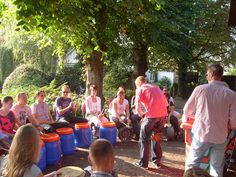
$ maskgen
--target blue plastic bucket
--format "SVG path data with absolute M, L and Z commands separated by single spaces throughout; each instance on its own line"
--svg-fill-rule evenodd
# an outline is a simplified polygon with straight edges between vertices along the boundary
M 42 170 L 40 171 L 44 171 L 46 168 L 46 149 L 44 144 L 43 142 L 40 152 L 40 158 L 38 163 L 38 167 Z
M 117 140 L 116 142 L 117 136 L 117 131 L 116 124 L 113 122 L 105 122 L 101 123 L 99 131 L 99 138 L 105 139 L 109 141 L 110 143 L 114 145 L 115 143 L 116 145 Z
M 92 131 L 89 124 L 87 123 L 78 123 L 76 124 L 75 125 L 75 131 L 74 129 L 75 137 L 75 143 L 76 147 L 86 148 L 90 146 L 92 142 Z
M 61 143 L 62 154 L 65 155 L 69 155 L 74 153 L 75 147 L 75 137 L 73 131 L 73 129 L 71 128 L 60 128 L 55 131 L 59 134 Z
M 59 135 L 58 135 L 54 133 L 48 133 L 50 134 L 45 134 L 41 136 L 41 139 L 44 141 L 46 149 L 46 159 L 47 165 L 55 165 L 59 163 L 61 159 L 61 146 L 60 139 Z

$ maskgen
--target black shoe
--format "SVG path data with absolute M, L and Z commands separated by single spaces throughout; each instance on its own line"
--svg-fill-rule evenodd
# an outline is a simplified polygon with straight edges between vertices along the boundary
M 147 167 L 142 166 L 139 162 L 135 162 L 134 164 L 137 168 L 138 167 L 142 168 L 146 170 L 149 168 Z
M 134 140 L 139 141 L 139 136 L 136 135 L 134 138 Z

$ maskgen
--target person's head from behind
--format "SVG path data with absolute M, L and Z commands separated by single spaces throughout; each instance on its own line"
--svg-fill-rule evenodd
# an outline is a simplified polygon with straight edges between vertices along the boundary
M 219 64 L 213 64 L 209 66 L 208 65 L 207 72 L 206 76 L 208 81 L 209 82 L 213 80 L 221 80 L 221 79 L 223 75 L 223 67 Z
M 27 103 L 27 94 L 24 92 L 20 92 L 19 94 L 18 92 L 17 99 L 19 105 L 26 105 Z
M 36 95 L 36 100 L 39 102 L 43 102 L 45 98 L 46 95 L 44 90 L 39 90 L 37 91 L 35 97 Z
M 135 81 L 135 84 L 137 88 L 140 88 L 143 84 L 147 82 L 146 78 L 143 76 L 138 76 Z
M 9 96 L 5 96 L 2 100 L 0 107 L 6 110 L 10 110 L 13 104 L 13 97 Z
M 67 98 L 69 95 L 70 91 L 70 87 L 67 85 L 63 85 L 62 88 L 62 97 Z
M 17 131 L 13 139 L 13 141 L 10 147 L 9 152 L 9 159 L 8 159 L 6 167 L 4 171 L 4 176 L 13 177 L 19 176 L 23 176 L 26 169 L 31 167 L 32 165 L 37 163 L 39 158 L 40 150 L 40 143 L 41 143 L 39 134 L 35 127 L 31 124 L 28 124 L 21 126 Z
M 104 139 L 97 139 L 99 140 L 95 140 L 91 145 L 89 149 L 89 154 L 88 159 L 92 166 L 92 169 L 95 171 L 101 171 L 108 172 L 108 173 L 112 172 L 114 165 L 114 153 L 113 148 L 110 142 Z
M 184 173 L 183 177 L 211 177 L 211 176 L 206 170 L 202 169 L 199 167 L 194 167 L 190 169 L 189 169 Z
M 92 96 L 96 96 L 97 94 L 97 89 L 98 89 L 96 85 L 91 85 L 90 88 L 90 95 Z

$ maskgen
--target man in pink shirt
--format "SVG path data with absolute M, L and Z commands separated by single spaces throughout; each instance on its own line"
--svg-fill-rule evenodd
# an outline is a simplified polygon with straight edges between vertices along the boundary
M 160 161 L 162 156 L 162 152 L 161 147 L 159 141 L 154 141 L 151 136 L 153 132 L 154 127 L 158 129 L 160 132 L 163 127 L 166 121 L 167 111 L 167 107 L 168 103 L 163 93 L 159 87 L 151 84 L 147 83 L 146 79 L 142 76 L 138 76 L 135 82 L 137 88 L 136 95 L 136 105 L 135 107 L 137 112 L 140 117 L 145 117 L 141 121 L 140 136 L 140 156 L 141 158 L 139 162 L 134 165 L 147 169 L 148 168 L 149 154 L 149 144 L 151 140 L 151 159 L 158 169 L 161 167 Z M 145 108 L 146 112 L 143 112 L 143 109 L 140 108 L 142 103 Z
M 200 166 L 201 159 L 206 151 L 211 148 L 210 159 L 210 174 L 214 177 L 223 177 L 224 158 L 224 154 L 227 143 L 228 127 L 228 122 L 231 126 L 231 128 L 236 128 L 236 96 L 235 92 L 231 90 L 226 86 L 224 82 L 220 81 L 223 74 L 223 68 L 218 64 L 214 64 L 209 66 L 207 72 L 207 76 L 208 84 L 201 85 L 196 87 L 184 107 L 184 116 L 187 117 L 191 115 L 195 115 L 195 120 L 193 124 L 192 130 L 193 136 L 192 142 L 189 154 L 186 164 L 186 170 L 187 170 L 195 166 Z

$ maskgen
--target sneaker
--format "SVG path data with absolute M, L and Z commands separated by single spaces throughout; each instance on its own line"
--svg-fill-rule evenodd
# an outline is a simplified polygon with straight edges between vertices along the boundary
M 152 164 L 157 168 L 155 169 L 160 169 L 162 166 L 163 165 L 159 162 L 154 162 L 156 161 L 152 162 Z
M 142 166 L 139 162 L 135 162 L 134 165 L 137 167 L 142 168 L 146 170 L 149 168 L 147 167 Z

